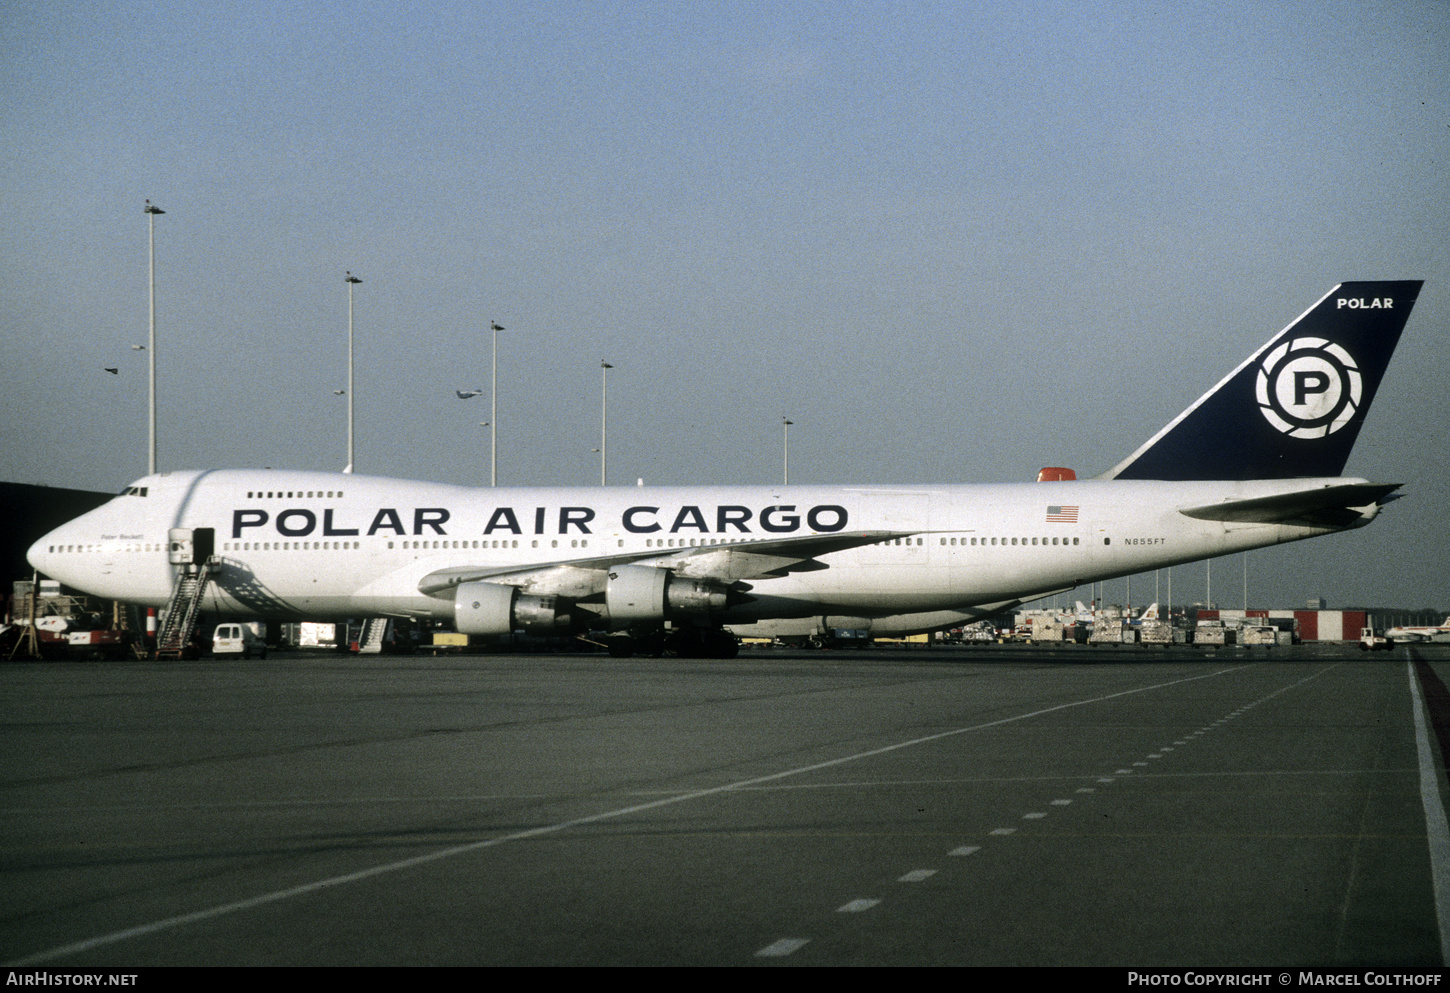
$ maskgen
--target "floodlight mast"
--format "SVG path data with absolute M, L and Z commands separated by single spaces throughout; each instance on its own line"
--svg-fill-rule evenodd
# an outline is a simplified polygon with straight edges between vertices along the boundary
M 353 287 L 363 282 L 360 278 L 353 276 L 349 270 L 344 277 L 348 292 L 348 370 L 347 401 L 347 453 L 344 473 L 352 473 L 354 469 L 354 340 L 354 322 Z
M 148 198 L 145 202 L 144 211 L 147 215 L 149 252 L 149 325 L 147 349 L 149 353 L 148 446 L 148 476 L 157 473 L 157 400 L 156 315 L 154 218 L 158 215 L 163 215 L 165 211 L 151 203 Z
M 601 460 L 601 486 L 607 485 L 607 373 L 613 366 L 608 362 L 601 360 L 602 380 L 601 405 L 601 444 L 600 448 Z

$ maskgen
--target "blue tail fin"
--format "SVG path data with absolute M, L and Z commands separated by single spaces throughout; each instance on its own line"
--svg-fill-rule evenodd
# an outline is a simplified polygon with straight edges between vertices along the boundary
M 1342 282 L 1134 453 L 1100 478 L 1172 480 L 1233 480 L 1340 476 L 1423 282 L 1419 281 Z

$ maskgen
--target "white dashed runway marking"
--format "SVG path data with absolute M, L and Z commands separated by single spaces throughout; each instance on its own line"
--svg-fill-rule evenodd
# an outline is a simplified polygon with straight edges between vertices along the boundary
M 1174 741 L 1174 746 L 1184 746 L 1204 733 L 1230 721 L 1253 707 L 1315 678 L 1329 670 L 1324 670 L 1293 685 L 1283 687 L 1211 724 L 1207 728 L 1185 735 L 1183 740 Z M 1132 768 L 1118 768 L 1113 775 L 1098 776 L 1095 781 L 1100 784 L 1113 784 L 1118 777 L 1131 775 L 1134 770 L 1148 767 L 1151 760 L 1161 760 L 1175 749 L 1165 746 L 1132 763 Z M 755 954 L 761 957 L 777 957 L 790 954 L 805 943 L 806 939 L 785 939 Z M 878 906 L 882 901 L 878 899 L 858 899 L 838 908 L 838 912 L 859 912 Z M 899 877 L 897 881 L 903 883 L 921 882 L 937 873 L 936 869 L 918 869 Z M 967 856 L 982 851 L 982 845 L 963 845 L 949 851 L 947 856 L 958 857 Z M 988 832 L 989 836 L 1003 837 L 1015 835 L 1019 829 L 1014 827 L 998 827 Z M 1021 815 L 1023 820 L 1042 820 L 1048 816 L 1047 812 L 1030 811 Z M 1070 799 L 1052 799 L 1048 806 L 1064 807 L 1073 804 Z M 1080 794 L 1093 794 L 1097 788 L 1084 786 L 1075 791 Z

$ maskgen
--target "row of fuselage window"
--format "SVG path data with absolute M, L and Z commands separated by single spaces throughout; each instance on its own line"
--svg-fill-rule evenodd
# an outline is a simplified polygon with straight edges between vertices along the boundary
M 484 540 L 393 540 L 387 542 L 387 549 L 398 548 L 416 550 L 450 549 L 516 549 L 521 547 L 520 539 Z M 315 542 L 232 542 L 223 544 L 223 551 L 281 550 L 338 547 L 339 543 Z M 686 547 L 686 538 L 674 539 L 646 539 L 646 547 Z M 698 545 L 731 544 L 755 539 L 690 539 L 687 544 L 692 547 Z M 589 538 L 568 539 L 567 548 L 589 548 Z M 565 547 L 562 539 L 550 539 L 548 548 Z M 535 549 L 542 547 L 539 539 L 530 540 L 528 547 Z M 359 542 L 343 542 L 340 547 L 360 548 Z M 625 547 L 625 540 L 619 539 L 616 546 Z
M 240 550 L 328 549 L 333 550 L 361 548 L 361 542 L 271 542 L 225 543 L 222 548 L 229 551 Z M 168 545 L 146 543 L 121 547 L 99 544 L 67 545 L 48 545 L 48 554 L 58 554 L 100 552 L 153 553 L 167 551 Z
M 1065 537 L 1031 537 L 993 538 L 940 537 L 941 546 L 1001 546 L 1034 545 L 1078 545 L 1081 540 L 1076 537 L 1069 539 Z M 924 545 L 924 538 L 908 538 L 902 539 L 890 539 L 874 544 L 886 546 L 897 545 Z
M 974 537 L 969 540 L 965 538 L 960 538 L 960 544 L 973 546 L 982 545 L 1035 545 L 1080 545 L 1080 538 L 1076 537 L 1069 539 L 1065 537 L 1035 537 L 989 538 L 980 538 Z M 958 538 L 950 538 L 950 545 L 958 545 Z M 941 538 L 941 545 L 948 545 L 948 538 Z
M 418 550 L 449 549 L 515 549 L 521 547 L 518 539 L 497 540 L 418 540 L 388 541 L 387 547 Z M 294 541 L 290 542 L 226 542 L 222 547 L 224 551 L 320 550 L 360 549 L 361 542 Z M 1080 538 L 1029 538 L 942 538 L 940 542 L 942 546 L 1053 545 L 1079 545 Z M 667 539 L 646 539 L 646 547 L 693 547 L 747 542 L 752 539 L 671 538 Z M 48 553 L 57 554 L 104 550 L 102 545 L 54 545 L 48 547 Z M 907 538 L 873 543 L 880 546 L 923 545 L 924 538 Z M 166 550 L 166 545 L 144 544 L 124 547 L 123 552 L 154 552 Z M 569 548 L 588 548 L 589 539 L 569 539 Z M 561 548 L 561 539 L 551 539 L 549 548 Z M 529 548 L 540 548 L 540 540 L 531 540 Z M 618 547 L 625 547 L 624 539 L 617 541 Z

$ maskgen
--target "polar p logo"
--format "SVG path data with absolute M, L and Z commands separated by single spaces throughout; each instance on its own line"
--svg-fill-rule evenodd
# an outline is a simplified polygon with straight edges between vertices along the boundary
M 1341 429 L 1352 420 L 1358 408 L 1362 392 L 1362 377 L 1352 357 L 1339 345 L 1320 338 L 1306 337 L 1295 339 L 1272 350 L 1262 363 L 1257 376 L 1256 396 L 1262 414 L 1274 428 L 1294 438 L 1307 439 L 1323 438 Z

